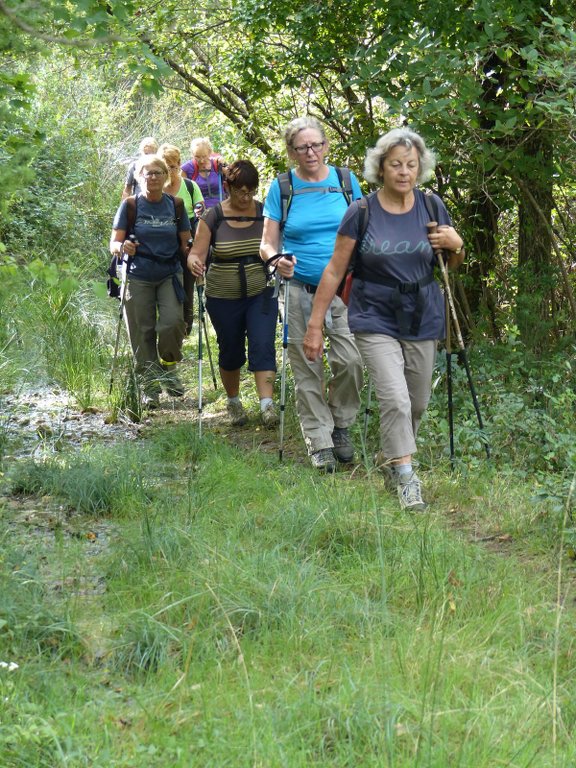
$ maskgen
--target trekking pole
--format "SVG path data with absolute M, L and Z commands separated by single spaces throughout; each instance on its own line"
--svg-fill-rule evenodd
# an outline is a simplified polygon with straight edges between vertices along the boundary
M 203 275 L 196 278 L 196 284 L 198 299 L 198 364 L 198 428 L 199 438 L 202 439 L 203 392 L 202 389 L 203 385 L 202 378 L 203 354 L 203 339 L 202 334 L 204 315 L 204 304 L 203 300 L 204 282 L 204 277 Z
M 279 445 L 279 461 L 283 461 L 284 431 L 285 404 L 286 402 L 286 374 L 287 358 L 288 336 L 289 287 L 290 285 L 290 278 L 284 278 L 284 304 L 283 321 L 282 344 L 282 359 L 281 380 L 280 403 Z M 293 257 L 291 253 L 282 254 L 287 260 L 292 261 Z
M 448 406 L 449 438 L 450 462 L 453 471 L 455 467 L 454 432 L 453 405 L 452 372 L 452 360 L 451 337 L 451 318 L 449 310 L 447 297 L 445 299 L 446 329 L 446 338 L 445 342 L 446 352 L 447 392 Z
M 211 351 L 208 334 L 207 326 L 205 317 L 205 313 L 203 311 L 202 316 L 202 323 L 204 331 L 205 340 L 211 372 L 213 383 L 214 389 L 217 390 L 217 382 Z
M 457 355 L 460 362 L 464 365 L 471 396 L 476 414 L 479 427 L 482 432 L 484 431 L 484 426 L 472 377 L 465 345 L 463 339 L 457 315 L 449 280 L 448 270 L 444 261 L 442 249 L 437 249 L 435 253 L 441 272 L 445 289 L 445 294 L 457 339 L 458 349 Z M 438 230 L 438 226 L 437 222 L 431 221 L 426 225 L 429 232 L 433 233 Z M 486 454 L 488 459 L 490 458 L 490 447 L 488 441 L 484 438 L 484 445 Z
M 372 383 L 370 378 L 368 378 L 367 396 L 365 409 L 364 413 L 363 432 L 363 440 L 365 446 L 366 444 L 368 427 L 369 419 L 371 415 L 371 405 L 372 387 Z
M 121 274 L 120 297 L 120 302 L 119 313 L 111 371 L 109 387 L 109 397 L 112 393 L 119 347 L 119 343 L 125 303 L 125 299 L 128 269 L 130 258 L 125 255 L 123 244 L 120 251 L 121 261 Z M 129 240 L 137 244 L 135 235 L 129 235 Z

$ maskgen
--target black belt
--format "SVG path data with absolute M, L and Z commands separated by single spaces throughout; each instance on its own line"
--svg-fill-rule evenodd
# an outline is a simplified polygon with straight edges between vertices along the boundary
M 315 294 L 317 290 L 318 286 L 316 285 L 309 284 L 305 283 L 300 284 L 302 285 L 303 290 L 310 294 Z
M 255 255 L 247 255 L 245 256 L 229 258 L 214 257 L 213 263 L 220 264 L 232 263 L 241 264 L 249 264 L 261 262 L 263 265 L 263 263 L 260 257 Z

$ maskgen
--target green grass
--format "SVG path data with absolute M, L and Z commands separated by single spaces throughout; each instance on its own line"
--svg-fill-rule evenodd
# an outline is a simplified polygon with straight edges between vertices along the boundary
M 556 603 L 556 569 L 564 562 L 566 590 L 575 573 L 552 542 L 562 525 L 547 498 L 535 502 L 530 487 L 486 468 L 463 478 L 438 471 L 423 474 L 434 501 L 431 513 L 419 517 L 403 515 L 377 475 L 320 477 L 304 464 L 278 463 L 275 454 L 236 449 L 209 431 L 200 442 L 194 424 L 159 424 L 135 445 L 87 449 L 35 467 L 24 463 L 9 476 L 13 491 L 55 496 L 92 524 L 96 517 L 110 526 L 109 547 L 93 562 L 88 544 L 63 533 L 52 542 L 15 533 L 8 508 L 3 509 L 0 608 L 0 660 L 18 662 L 18 670 L 0 669 L 0 692 L 7 706 L 0 730 L 1 766 L 325 766 L 467 766 L 574 766 L 574 611 L 571 591 L 560 615 Z M 53 588 L 55 566 L 64 585 L 95 570 L 105 579 L 105 593 L 81 595 L 72 587 Z
M 16 461 L 9 415 L 0 418 L 0 656 L 0 680 L 0 766 L 8 768 L 327 767 L 349 768 L 572 768 L 576 764 L 574 676 L 575 600 L 573 482 L 576 465 L 573 432 L 575 382 L 565 353 L 535 363 L 515 348 L 473 351 L 472 366 L 494 456 L 488 464 L 462 371 L 455 369 L 456 472 L 450 472 L 445 396 L 439 385 L 422 426 L 418 456 L 430 512 L 417 516 L 404 514 L 369 464 L 379 431 L 375 415 L 369 424 L 365 466 L 323 477 L 306 462 L 293 407 L 289 380 L 285 461 L 278 463 L 276 435 L 255 428 L 256 402 L 249 375 L 242 384 L 253 422 L 234 433 L 209 417 L 225 408 L 221 390 L 214 392 L 206 364 L 203 440 L 194 413 L 166 409 L 140 426 L 137 440 L 102 444 L 95 438 L 72 451 L 60 434 L 39 434 L 42 449 Z M 42 287 L 13 306 L 7 291 L 0 340 L 1 396 L 46 376 L 75 395 L 79 407 L 104 406 L 115 416 L 139 408 L 128 398 L 129 366 L 124 342 L 113 396 L 107 397 L 115 310 L 109 305 L 97 324 L 92 319 L 104 306 L 95 298 Z M 186 341 L 183 379 L 195 395 L 194 337 Z M 362 415 L 352 433 L 361 447 Z

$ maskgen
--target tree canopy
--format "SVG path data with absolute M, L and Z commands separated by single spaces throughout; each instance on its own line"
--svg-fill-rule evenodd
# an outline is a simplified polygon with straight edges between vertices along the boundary
M 285 3 L 278 0 L 232 0 L 225 2 L 147 3 L 83 0 L 68 3 L 0 0 L 3 59 L 11 59 L 0 85 L 9 98 L 2 119 L 12 123 L 4 152 L 14 156 L 21 132 L 14 127 L 26 106 L 32 79 L 23 62 L 58 45 L 79 61 L 91 60 L 132 81 L 147 93 L 170 92 L 181 104 L 215 110 L 275 169 L 285 164 L 279 137 L 282 125 L 297 114 L 312 114 L 323 120 L 331 134 L 334 160 L 349 163 L 359 171 L 365 151 L 382 132 L 395 125 L 408 124 L 420 132 L 440 157 L 436 181 L 469 245 L 468 294 L 473 314 L 482 314 L 496 337 L 505 331 L 497 308 L 504 299 L 503 276 L 514 285 L 515 322 L 526 341 L 538 345 L 555 336 L 571 333 L 576 313 L 567 261 L 573 240 L 571 207 L 574 172 L 573 127 L 576 90 L 576 11 L 572 3 L 507 0 L 448 0 L 444 3 L 389 0 L 376 5 L 366 0 Z

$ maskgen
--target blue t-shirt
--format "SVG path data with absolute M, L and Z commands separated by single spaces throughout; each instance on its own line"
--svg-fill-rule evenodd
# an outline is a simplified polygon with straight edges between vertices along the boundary
M 304 181 L 292 171 L 292 180 L 294 191 L 306 189 L 304 193 L 293 195 L 283 235 L 283 252 L 295 254 L 297 261 L 294 275 L 297 280 L 313 285 L 318 285 L 325 267 L 332 256 L 338 227 L 348 207 L 347 199 L 340 190 L 341 186 L 336 169 L 328 165 L 329 173 L 326 179 L 318 182 Z M 265 202 L 263 213 L 264 217 L 280 222 L 282 217 L 281 199 L 279 182 L 276 178 L 272 183 Z M 351 173 L 351 179 L 353 198 L 358 199 L 363 195 L 355 175 Z M 327 191 L 330 188 L 337 191 Z
M 401 333 L 396 316 L 395 301 L 397 293 L 395 288 L 370 281 L 370 274 L 404 283 L 415 283 L 432 274 L 436 263 L 436 258 L 428 240 L 426 225 L 430 220 L 423 193 L 415 188 L 415 202 L 411 210 L 401 214 L 389 213 L 382 208 L 375 193 L 368 197 L 369 218 L 359 255 L 364 279 L 354 279 L 348 309 L 348 319 L 350 330 L 354 333 L 375 333 L 413 340 L 436 339 L 444 338 L 445 329 L 444 299 L 436 280 L 419 288 L 424 305 L 420 328 L 417 336 Z M 359 236 L 360 216 L 358 207 L 354 205 L 346 212 L 337 233 L 357 240 Z M 411 317 L 415 311 L 418 294 L 414 292 L 401 294 L 401 308 Z M 437 197 L 438 206 L 437 223 L 451 225 L 451 221 L 443 202 Z
M 135 278 L 155 282 L 182 271 L 180 263 L 180 242 L 178 233 L 190 230 L 190 221 L 184 208 L 181 222 L 176 222 L 176 214 L 173 199 L 165 193 L 159 202 L 151 202 L 141 195 L 136 197 L 136 217 L 134 230 L 138 243 L 136 255 L 130 262 L 129 273 L 131 278 Z M 125 199 L 121 204 L 114 218 L 113 228 L 127 231 L 128 225 L 127 203 Z

